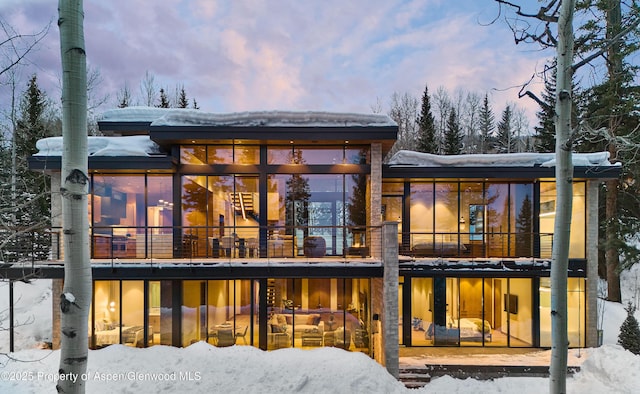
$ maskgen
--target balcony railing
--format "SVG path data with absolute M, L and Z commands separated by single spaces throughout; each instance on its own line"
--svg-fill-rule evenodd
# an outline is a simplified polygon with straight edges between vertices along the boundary
M 380 248 L 380 242 L 373 242 L 380 237 L 380 227 L 351 226 L 270 226 L 266 227 L 252 226 L 228 226 L 224 227 L 192 226 L 188 227 L 93 227 L 91 238 L 91 256 L 95 259 L 211 259 L 266 259 L 301 258 L 366 258 L 376 254 L 374 248 Z
M 381 228 L 361 226 L 332 226 L 206 227 L 194 226 L 190 227 L 92 227 L 90 239 L 91 258 L 98 260 L 154 260 L 173 259 L 231 261 L 333 258 L 354 259 L 382 255 Z M 550 258 L 553 236 L 547 233 L 494 233 L 486 234 L 413 232 L 399 234 L 399 254 L 419 258 L 427 257 L 480 259 L 485 258 L 514 258 L 523 257 Z M 62 260 L 62 233 L 59 228 L 46 231 L 23 233 L 9 237 L 0 250 L 0 264 L 5 266 L 16 263 L 30 263 Z
M 415 257 L 440 257 L 463 258 L 503 258 L 508 257 L 512 258 L 523 257 L 550 258 L 553 238 L 553 234 L 547 233 L 502 233 L 496 232 L 483 234 L 471 233 L 454 233 L 413 232 L 400 234 L 400 254 Z

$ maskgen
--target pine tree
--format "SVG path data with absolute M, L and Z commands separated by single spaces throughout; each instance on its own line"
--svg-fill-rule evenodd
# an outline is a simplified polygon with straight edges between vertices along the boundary
M 431 110 L 430 98 L 428 91 L 428 86 L 425 86 L 425 88 L 422 99 L 421 113 L 417 121 L 418 125 L 418 132 L 417 151 L 421 152 L 437 154 L 438 152 L 438 148 L 436 138 L 435 120 Z
M 493 113 L 488 100 L 488 96 L 486 93 L 480 111 L 480 153 L 488 153 L 491 145 L 491 139 L 495 121 Z
M 182 86 L 179 93 L 177 105 L 178 108 L 188 108 L 189 103 L 186 94 L 184 87 L 185 86 Z
M 159 103 L 157 106 L 157 107 L 162 108 L 170 108 L 170 104 L 164 88 L 161 88 L 160 90 L 160 94 Z
M 628 306 L 624 309 L 627 311 L 627 317 L 621 326 L 618 338 L 618 343 L 625 349 L 636 355 L 640 355 L 640 327 L 638 322 L 634 315 L 634 313 L 636 308 L 629 302 Z
M 39 88 L 36 74 L 29 81 L 27 87 L 19 103 L 18 116 L 14 133 L 14 152 L 11 167 L 14 173 L 9 183 L 11 190 L 5 193 L 10 197 L 8 203 L 11 208 L 11 218 L 8 219 L 11 224 L 11 233 L 16 234 L 12 242 L 20 243 L 21 233 L 48 228 L 50 224 L 50 179 L 42 173 L 29 171 L 27 158 L 37 152 L 36 142 L 40 139 L 50 136 L 49 130 L 53 129 L 50 117 L 50 103 L 45 93 Z M 49 239 L 42 233 L 35 232 L 31 238 L 34 252 L 38 258 L 46 258 L 49 250 Z M 16 250 L 20 250 L 20 246 L 16 244 Z
M 510 153 L 515 152 L 516 148 L 516 140 L 513 129 L 512 120 L 512 111 L 510 105 L 508 105 L 503 112 L 501 121 L 497 124 L 497 133 L 495 147 L 498 153 Z
M 535 114 L 539 121 L 539 125 L 535 127 L 537 136 L 536 151 L 546 153 L 555 152 L 555 119 L 554 121 L 556 98 L 555 100 L 556 72 L 556 62 L 554 58 L 551 66 L 546 68 L 544 90 L 541 95 L 543 103 L 540 110 Z
M 444 140 L 444 154 L 449 155 L 457 155 L 461 153 L 462 149 L 462 142 L 463 136 L 461 131 L 459 121 L 455 109 L 451 108 L 445 131 Z
M 192 109 L 200 109 L 195 98 L 194 98 L 192 102 Z
M 631 21 L 638 20 L 633 16 L 637 11 L 637 7 L 628 6 L 621 7 L 621 0 L 582 2 L 590 17 L 581 28 L 580 40 L 585 43 L 578 48 L 582 56 L 606 46 L 607 51 L 603 54 L 607 70 L 606 76 L 601 83 L 581 93 L 581 105 L 580 111 L 582 124 L 590 126 L 583 129 L 576 142 L 578 151 L 590 151 L 603 150 L 609 152 L 611 159 L 621 163 L 622 167 L 619 178 L 608 180 L 604 192 L 605 216 L 602 229 L 607 283 L 607 300 L 621 303 L 622 297 L 619 277 L 621 270 L 637 262 L 640 255 L 640 248 L 623 240 L 640 232 L 640 206 L 637 199 L 640 194 L 640 183 L 638 179 L 640 172 L 640 134 L 638 130 L 640 122 L 640 89 L 637 82 L 638 66 L 632 63 L 632 56 L 637 50 L 637 40 L 626 38 L 611 43 L 612 39 L 625 29 Z

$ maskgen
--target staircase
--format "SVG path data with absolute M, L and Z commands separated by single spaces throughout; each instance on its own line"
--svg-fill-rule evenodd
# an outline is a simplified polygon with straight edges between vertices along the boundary
M 408 388 L 412 389 L 417 388 L 421 388 L 427 385 L 431 380 L 431 376 L 428 369 L 424 367 L 414 366 L 409 367 L 401 367 L 399 370 L 399 375 L 398 379 Z
M 250 216 L 254 211 L 254 206 L 253 193 L 249 192 L 233 192 L 229 194 L 231 203 L 233 206 L 236 214 L 241 215 L 246 221 L 248 213 Z
M 420 388 L 425 386 L 434 378 L 442 376 L 450 376 L 454 378 L 461 379 L 473 378 L 479 380 L 486 380 L 507 377 L 549 377 L 549 366 L 545 365 L 539 365 L 518 366 L 512 365 L 504 366 L 482 365 L 443 365 L 410 366 L 400 367 L 398 380 L 402 382 L 407 388 Z M 580 371 L 580 366 L 567 366 L 567 376 L 572 376 Z

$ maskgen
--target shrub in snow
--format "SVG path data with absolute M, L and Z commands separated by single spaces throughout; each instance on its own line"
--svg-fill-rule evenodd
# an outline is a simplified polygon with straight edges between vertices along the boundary
M 627 317 L 621 326 L 618 338 L 618 343 L 625 349 L 637 355 L 640 354 L 640 327 L 638 322 L 634 315 L 635 309 L 636 309 L 630 302 L 625 310 L 627 311 Z

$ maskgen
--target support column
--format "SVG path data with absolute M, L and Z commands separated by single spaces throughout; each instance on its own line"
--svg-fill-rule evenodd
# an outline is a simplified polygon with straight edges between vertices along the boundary
M 63 279 L 53 279 L 52 282 L 52 349 L 56 350 L 60 348 L 61 321 L 60 310 L 60 298 L 62 294 L 63 288 Z
M 399 276 L 398 257 L 398 222 L 384 222 L 382 226 L 383 256 L 383 266 L 384 270 L 383 283 L 383 313 L 382 322 L 384 341 L 384 355 L 386 370 L 397 379 L 399 375 L 399 348 L 398 325 L 398 280 Z
M 381 257 L 382 251 L 380 226 L 382 222 L 382 213 L 381 215 L 382 206 L 381 202 L 382 196 L 382 147 L 381 143 L 371 143 L 370 154 L 370 178 L 368 190 L 368 199 L 369 203 L 368 216 L 369 233 L 367 235 L 367 242 L 370 247 L 370 253 L 372 257 Z
M 63 224 L 62 219 L 62 201 L 61 194 L 57 192 L 61 189 L 60 180 L 61 175 L 59 171 L 51 174 L 50 178 L 51 186 L 51 190 L 56 192 L 51 193 L 51 226 L 52 230 L 51 239 L 51 260 L 64 260 L 64 250 L 63 246 L 64 244 L 62 228 Z
M 598 344 L 598 329 L 603 328 L 598 326 L 598 314 L 603 312 L 598 310 L 598 237 L 599 223 L 598 218 L 599 190 L 600 180 L 588 180 L 586 187 L 586 247 L 587 269 L 586 292 L 585 296 L 586 304 L 586 323 L 585 332 L 586 347 L 596 347 Z

